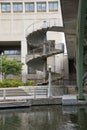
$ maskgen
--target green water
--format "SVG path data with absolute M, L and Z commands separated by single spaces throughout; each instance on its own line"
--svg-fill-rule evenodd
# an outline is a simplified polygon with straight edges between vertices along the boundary
M 49 106 L 33 107 L 21 109 L 14 109 L 4 110 L 0 110 L 0 130 L 87 130 L 87 111 L 85 106 L 85 108 L 71 107 L 66 107 L 58 106 L 54 105 L 56 106 Z

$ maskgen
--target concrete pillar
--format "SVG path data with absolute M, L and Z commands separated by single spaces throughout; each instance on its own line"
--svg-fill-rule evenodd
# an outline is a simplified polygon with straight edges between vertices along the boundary
M 25 13 L 25 3 L 23 1 L 23 13 Z
M 45 83 L 47 79 L 47 59 L 46 57 L 43 61 L 43 77 Z
M 26 85 L 27 78 L 28 70 L 26 62 L 27 48 L 27 44 L 26 39 L 23 39 L 21 42 L 21 62 L 23 63 L 22 72 L 22 80 Z
M 43 54 L 46 54 L 46 43 L 43 43 Z
M 63 55 L 63 69 L 64 73 L 63 71 L 64 77 L 65 79 L 69 79 L 69 68 L 68 64 L 69 66 L 68 59 L 68 55 L 66 54 L 67 55 Z
M 48 0 L 46 3 L 47 7 L 46 5 L 47 9 L 47 14 L 49 11 L 49 6 L 48 8 L 49 4 L 48 6 Z
M 1 3 L 0 5 L 0 14 L 1 12 Z
M 34 2 L 35 6 L 35 13 L 37 13 L 37 4 L 38 3 Z
M 43 61 L 43 74 L 44 82 L 46 82 L 47 76 L 47 58 L 44 58 Z M 46 42 L 44 42 L 43 47 L 43 54 L 46 54 Z M 45 41 L 46 41 L 46 40 L 45 39 Z
M 48 70 L 49 68 L 49 79 L 48 92 L 48 96 L 49 98 L 52 97 L 52 90 L 51 86 L 52 88 L 51 83 L 51 66 L 49 66 Z
M 10 5 L 11 3 L 11 13 L 13 13 L 13 3 L 11 1 Z

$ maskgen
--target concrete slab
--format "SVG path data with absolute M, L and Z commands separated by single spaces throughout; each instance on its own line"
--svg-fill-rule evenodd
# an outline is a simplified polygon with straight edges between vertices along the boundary
M 38 106 L 43 105 L 61 105 L 62 101 L 62 96 L 51 97 L 49 98 L 42 96 L 38 96 L 40 97 L 35 98 L 31 96 L 17 96 L 15 97 L 6 97 L 5 99 L 1 98 L 0 99 L 0 109 L 5 108 L 9 108 L 22 107 L 26 107 L 38 105 Z
M 77 105 L 77 96 L 75 95 L 63 95 L 62 98 L 62 105 Z

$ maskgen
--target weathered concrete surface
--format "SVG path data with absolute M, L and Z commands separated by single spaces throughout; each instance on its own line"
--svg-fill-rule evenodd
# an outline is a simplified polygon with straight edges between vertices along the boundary
M 85 96 L 85 100 L 77 100 L 77 95 L 65 95 L 61 96 L 57 96 L 48 98 L 46 97 L 42 97 L 40 96 L 36 98 L 30 96 L 20 97 L 22 96 L 18 97 L 9 97 L 5 99 L 6 100 L 0 98 L 0 109 L 4 108 L 6 109 L 10 108 L 25 107 L 35 106 L 48 105 L 58 105 L 69 106 L 73 107 L 74 106 L 86 106 L 87 104 L 87 95 L 83 95 Z
M 75 95 L 63 95 L 62 98 L 62 105 L 77 105 L 78 101 L 77 103 L 77 96 Z
M 56 97 L 48 98 L 42 98 L 44 97 L 40 98 L 42 97 L 36 98 L 32 98 L 26 97 L 24 100 L 22 96 L 22 98 L 20 97 L 21 98 L 18 97 L 17 99 L 17 96 L 14 100 L 13 97 L 11 100 L 11 96 L 9 99 L 1 100 L 0 101 L 0 108 L 7 108 L 22 107 L 28 107 L 38 105 L 38 106 L 43 105 L 61 105 L 62 101 L 62 97 L 60 96 Z
M 14 108 L 25 107 L 29 107 L 31 105 L 30 102 L 20 101 L 2 101 L 4 102 L 0 102 L 0 109 L 5 108 Z
M 43 98 L 31 99 L 31 103 L 33 106 L 36 105 L 61 105 L 62 103 L 62 97 L 57 97 L 55 98 Z

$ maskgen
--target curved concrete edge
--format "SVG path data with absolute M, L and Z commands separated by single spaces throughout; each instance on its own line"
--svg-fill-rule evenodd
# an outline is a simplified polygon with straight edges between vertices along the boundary
M 86 106 L 87 104 L 87 98 L 86 100 L 82 100 L 81 102 L 81 100 L 77 100 L 77 95 L 64 95 L 62 96 L 55 97 L 45 98 L 30 98 L 32 99 L 28 98 L 24 99 L 22 98 L 21 100 L 21 97 L 19 101 L 19 99 L 12 100 L 14 99 L 10 100 L 12 99 L 8 100 L 1 100 L 0 103 L 0 109 L 2 109 L 5 108 L 3 109 L 16 108 L 31 107 L 32 106 L 40 106 L 45 105 L 43 106 L 48 105 L 56 105 L 69 106 L 73 107 L 74 106 Z
M 3 101 L 3 99 L 0 103 L 0 109 L 4 108 L 8 109 L 6 108 L 12 108 L 25 107 L 35 106 L 48 105 L 61 105 L 62 101 L 62 97 L 57 97 L 59 98 L 40 98 L 32 99 L 20 100 L 22 101 L 18 100 L 20 101 L 16 100 L 14 100 L 10 101 L 12 100 L 8 100 L 6 101 L 7 100 Z
M 16 101 L 15 102 L 13 101 L 10 102 L 10 101 L 7 102 L 0 102 L 0 109 L 4 109 L 7 108 L 5 109 L 13 108 L 17 108 L 26 107 L 30 107 L 30 104 L 27 102 L 22 101 L 24 102 L 22 102 L 18 101 L 20 102 Z

